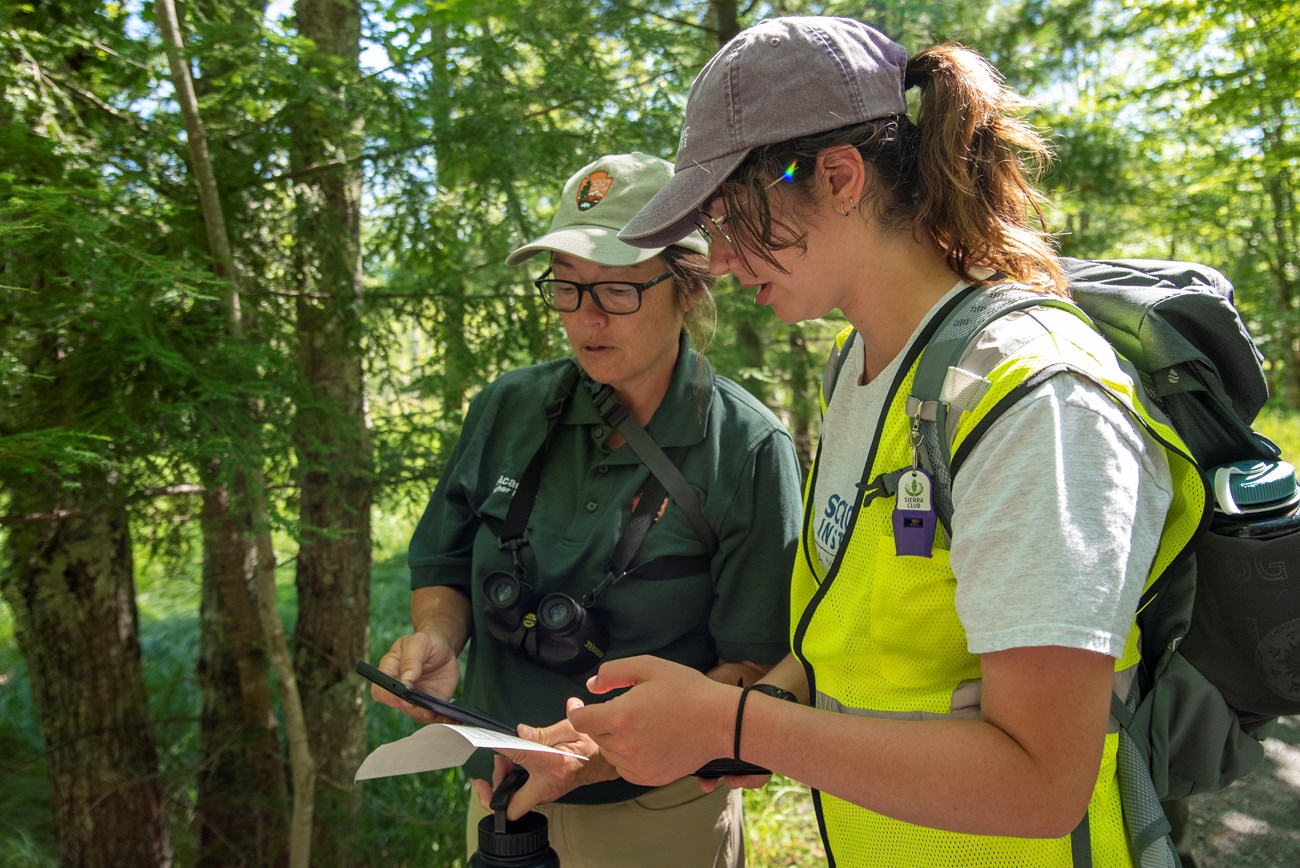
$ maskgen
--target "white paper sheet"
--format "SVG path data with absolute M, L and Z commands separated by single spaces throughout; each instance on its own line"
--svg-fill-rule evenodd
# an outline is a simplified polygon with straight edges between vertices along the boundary
M 566 752 L 514 736 L 476 727 L 451 724 L 429 724 L 407 737 L 378 747 L 368 755 L 357 770 L 354 781 L 450 768 L 462 765 L 477 748 L 520 750 L 575 756 Z

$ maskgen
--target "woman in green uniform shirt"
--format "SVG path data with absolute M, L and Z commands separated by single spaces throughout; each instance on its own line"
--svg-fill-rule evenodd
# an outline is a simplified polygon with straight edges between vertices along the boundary
M 410 544 L 413 633 L 397 639 L 378 667 L 429 693 L 449 698 L 461 679 L 456 657 L 468 642 L 463 699 L 499 719 L 527 724 L 520 733 L 590 758 L 585 762 L 528 755 L 530 781 L 511 799 L 511 817 L 542 801 L 553 845 L 565 865 L 741 865 L 744 858 L 739 799 L 723 790 L 707 793 L 690 777 L 654 789 L 626 783 L 565 720 L 567 702 L 598 701 L 583 685 L 599 661 L 646 653 L 674 660 L 727 684 L 752 683 L 787 652 L 788 574 L 798 533 L 800 473 L 790 437 L 769 411 L 690 348 L 685 329 L 709 324 L 713 311 L 705 241 L 697 236 L 658 250 L 635 248 L 618 240 L 617 232 L 672 176 L 670 163 L 635 153 L 602 157 L 567 180 L 549 233 L 511 253 L 509 265 L 544 253 L 548 261 L 535 281 L 541 300 L 560 316 L 574 356 L 508 372 L 479 393 Z M 650 472 L 637 430 L 645 431 L 680 472 Z M 527 619 L 549 614 L 586 616 L 573 634 Z M 481 779 L 466 824 L 471 835 L 490 787 Z M 426 722 L 434 718 L 377 689 L 371 695 Z M 491 757 L 476 756 L 467 767 L 475 778 L 493 778 Z M 610 393 L 631 420 L 611 416 Z

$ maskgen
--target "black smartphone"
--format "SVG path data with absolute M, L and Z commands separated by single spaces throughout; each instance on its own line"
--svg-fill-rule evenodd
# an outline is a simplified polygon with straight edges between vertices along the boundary
M 732 758 L 720 758 L 711 761 L 701 768 L 693 773 L 694 776 L 704 778 L 715 778 L 736 775 L 770 775 L 772 770 L 743 761 Z
M 453 701 L 440 699 L 424 693 L 405 684 L 364 661 L 357 661 L 356 671 L 372 682 L 416 706 L 451 719 L 461 724 L 479 727 L 505 734 L 515 735 L 517 730 L 476 709 Z

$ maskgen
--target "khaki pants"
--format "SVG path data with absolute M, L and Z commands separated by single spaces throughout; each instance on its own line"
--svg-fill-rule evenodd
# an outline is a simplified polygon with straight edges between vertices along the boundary
M 710 794 L 701 793 L 697 778 L 688 777 L 623 802 L 597 805 L 545 804 L 534 809 L 548 818 L 548 837 L 564 868 L 744 868 L 745 856 L 741 792 L 722 787 Z M 478 848 L 477 821 L 487 815 L 471 792 L 466 823 L 468 854 Z

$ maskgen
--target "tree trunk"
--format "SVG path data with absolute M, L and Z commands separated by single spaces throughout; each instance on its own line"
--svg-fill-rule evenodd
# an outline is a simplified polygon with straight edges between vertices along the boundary
M 8 546 L 12 566 L 0 573 L 5 598 L 13 612 L 17 642 L 28 668 L 34 706 L 46 747 L 60 862 L 73 866 L 159 866 L 171 863 L 171 849 L 155 744 L 150 726 L 141 658 L 128 520 L 113 479 L 106 471 L 86 470 L 75 480 L 57 480 L 10 487 L 11 509 L 16 516 L 42 514 L 46 519 L 18 524 L 10 530 Z
M 203 508 L 205 553 L 200 682 L 204 703 L 200 734 L 205 764 L 199 780 L 200 864 L 224 864 L 233 852 L 240 860 L 261 858 L 271 865 L 285 848 L 277 836 L 282 824 L 277 814 L 285 789 L 283 768 L 276 760 L 278 749 L 266 664 L 268 655 L 279 680 L 295 786 L 288 849 L 290 865 L 309 865 L 315 774 L 297 685 L 275 601 L 275 561 L 261 469 L 254 458 L 253 466 L 224 468 L 223 460 L 201 469 L 207 483 Z M 240 282 L 225 224 L 223 207 L 173 0 L 155 0 L 154 5 L 186 131 L 191 170 L 196 182 L 214 272 L 228 283 L 223 302 L 227 337 L 236 341 L 243 337 Z M 249 455 L 260 455 L 252 408 L 241 408 L 232 423 Z
M 338 862 L 364 861 L 365 853 L 350 857 L 351 821 L 359 805 L 351 779 L 365 752 L 363 681 L 354 674 L 355 661 L 367 657 L 370 599 L 372 467 L 363 391 L 360 232 L 360 117 L 344 86 L 359 74 L 360 0 L 298 0 L 295 11 L 301 35 L 313 41 L 317 54 L 300 58 L 316 86 L 306 101 L 292 107 L 292 163 L 296 174 L 295 194 L 298 338 L 304 393 L 298 402 L 295 435 L 301 478 L 300 513 L 302 530 L 297 561 L 298 621 L 295 633 L 295 667 L 302 686 L 304 709 L 312 723 L 311 750 L 318 759 L 319 778 L 315 846 Z
M 811 466 L 815 442 L 815 423 L 820 417 L 820 381 L 812 377 L 813 366 L 810 361 L 802 323 L 789 326 L 788 337 L 790 381 L 789 418 L 788 423 L 801 467 L 806 475 Z
M 256 557 L 250 528 L 234 514 L 227 486 L 209 472 L 202 505 L 203 558 L 200 655 L 198 673 L 202 704 L 200 728 L 200 762 L 197 787 L 198 866 L 281 865 L 287 856 L 285 807 L 289 798 L 269 675 L 270 666 L 257 610 L 255 575 Z
M 713 0 L 712 5 L 713 16 L 716 28 L 719 48 L 724 45 L 741 32 L 741 28 L 739 23 L 738 4 L 737 0 Z

